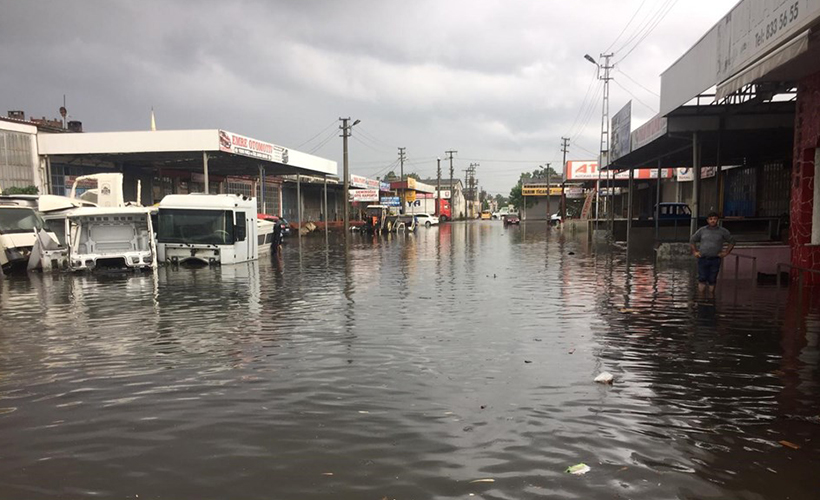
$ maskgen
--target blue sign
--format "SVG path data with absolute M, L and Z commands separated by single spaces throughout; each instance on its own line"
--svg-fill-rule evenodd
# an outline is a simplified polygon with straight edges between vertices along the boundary
M 387 206 L 397 206 L 395 207 L 401 206 L 400 199 L 399 197 L 383 197 L 379 200 L 381 204 Z
M 385 182 L 380 182 L 380 191 L 391 191 L 390 184 L 391 183 Z

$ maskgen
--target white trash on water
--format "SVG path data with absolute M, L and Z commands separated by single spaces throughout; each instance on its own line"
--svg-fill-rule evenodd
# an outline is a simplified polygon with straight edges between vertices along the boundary
M 611 373 L 607 372 L 601 372 L 596 378 L 595 376 L 594 382 L 598 383 L 607 384 L 612 384 L 614 380 L 614 376 Z

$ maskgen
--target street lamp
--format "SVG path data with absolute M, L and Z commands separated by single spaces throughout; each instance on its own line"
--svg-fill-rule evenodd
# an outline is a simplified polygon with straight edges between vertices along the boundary
M 604 61 L 603 66 L 596 61 L 591 55 L 585 53 L 584 58 L 597 66 L 598 71 L 597 78 L 604 81 L 602 109 L 601 135 L 600 138 L 600 151 L 598 163 L 598 180 L 596 186 L 596 229 L 598 223 L 600 212 L 600 198 L 601 176 L 602 168 L 608 163 L 609 149 L 609 89 L 610 71 L 614 66 L 610 64 L 610 60 L 613 54 L 600 54 Z M 615 197 L 611 199 L 604 198 L 606 209 L 615 208 L 610 206 Z M 607 180 L 607 186 L 610 187 L 610 176 L 608 173 Z M 611 196 L 614 189 L 610 189 L 609 196 Z M 613 211 L 610 220 L 614 217 L 614 209 Z M 602 68 L 604 72 L 603 78 L 601 75 Z M 610 221 L 610 225 L 614 224 Z
M 346 239 L 348 237 L 349 229 L 349 176 L 348 153 L 348 137 L 350 136 L 352 127 L 361 122 L 358 118 L 350 125 L 348 125 L 350 118 L 339 118 L 343 122 L 341 127 L 343 134 L 343 192 L 344 190 L 343 199 L 343 225 L 345 237 Z

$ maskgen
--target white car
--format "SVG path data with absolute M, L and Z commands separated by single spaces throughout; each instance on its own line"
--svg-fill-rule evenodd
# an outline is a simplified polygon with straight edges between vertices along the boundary
M 418 219 L 418 224 L 423 225 L 427 227 L 431 227 L 433 225 L 439 225 L 439 218 L 435 216 L 425 213 L 417 213 L 413 215 Z

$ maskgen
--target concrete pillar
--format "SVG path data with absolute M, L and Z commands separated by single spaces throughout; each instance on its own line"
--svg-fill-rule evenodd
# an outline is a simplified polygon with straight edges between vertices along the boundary
M 690 226 L 690 236 L 696 232 L 698 227 L 698 219 L 700 215 L 700 199 L 701 170 L 700 145 L 699 138 L 697 132 L 693 132 L 692 144 L 694 181 L 693 188 L 692 216 Z
M 208 158 L 208 152 L 203 151 L 204 183 L 204 191 L 207 195 L 209 192 L 209 181 Z
M 627 226 L 626 233 L 627 249 L 629 248 L 633 214 L 633 201 L 634 179 L 634 169 L 630 167 L 629 171 L 628 190 L 627 200 L 628 205 L 627 210 Z

